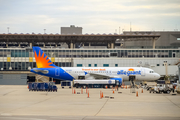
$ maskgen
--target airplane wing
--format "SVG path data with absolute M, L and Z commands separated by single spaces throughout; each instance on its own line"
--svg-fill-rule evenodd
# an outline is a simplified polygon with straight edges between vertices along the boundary
M 116 76 L 108 75 L 101 74 L 97 73 L 89 73 L 91 77 L 92 76 L 95 78 L 102 78 L 106 77 L 111 78 L 116 78 Z

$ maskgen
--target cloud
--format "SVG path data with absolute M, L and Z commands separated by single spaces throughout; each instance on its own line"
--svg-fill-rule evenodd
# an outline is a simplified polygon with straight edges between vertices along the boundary
M 120 28 L 129 31 L 130 21 L 134 30 L 160 30 L 165 28 L 168 30 L 173 30 L 175 25 L 180 29 L 180 21 L 179 23 L 180 15 L 180 4 L 179 0 L 143 0 L 128 0 L 124 1 L 120 0 L 114 0 L 112 1 L 106 0 L 50 0 L 52 1 L 46 0 L 25 0 L 10 1 L 0 0 L 0 12 L 1 16 L 0 23 L 0 33 L 6 32 L 8 27 L 10 27 L 10 31 L 19 33 L 22 32 L 28 32 L 43 33 L 43 29 L 47 29 L 47 33 L 59 33 L 59 28 L 64 26 L 68 26 L 72 24 L 83 27 L 83 33 L 113 33 Z

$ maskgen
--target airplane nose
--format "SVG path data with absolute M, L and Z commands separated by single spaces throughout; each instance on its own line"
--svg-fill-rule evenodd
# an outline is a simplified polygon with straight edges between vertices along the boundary
M 156 75 L 157 77 L 158 80 L 160 77 L 160 75 L 159 74 Z
M 152 80 L 158 80 L 160 77 L 161 76 L 157 73 L 154 73 L 154 79 Z

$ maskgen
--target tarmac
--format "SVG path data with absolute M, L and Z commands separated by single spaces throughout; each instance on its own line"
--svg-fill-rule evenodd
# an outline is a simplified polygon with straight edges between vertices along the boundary
M 112 89 L 106 89 L 100 88 L 88 89 L 89 93 L 89 99 L 86 93 L 86 89 L 83 89 L 83 94 L 71 94 L 75 92 L 68 88 L 62 89 L 59 85 L 58 88 L 59 88 L 57 92 L 36 92 L 28 90 L 27 86 L 23 85 L 0 85 L 0 120 L 26 119 L 47 120 L 60 120 L 58 119 L 67 120 L 74 120 L 78 119 L 85 120 L 127 120 L 134 119 L 141 120 L 139 119 L 146 120 L 154 119 L 161 120 L 166 120 L 170 119 L 179 120 L 180 118 L 180 94 L 172 95 L 174 93 L 166 94 L 161 94 L 151 93 L 144 89 L 142 94 L 142 88 L 135 90 L 139 93 L 137 98 L 136 93 L 131 93 L 129 89 L 120 89 L 113 94 Z M 100 91 L 103 92 L 103 98 L 100 98 Z M 81 89 L 76 89 L 76 93 L 78 92 L 81 93 Z

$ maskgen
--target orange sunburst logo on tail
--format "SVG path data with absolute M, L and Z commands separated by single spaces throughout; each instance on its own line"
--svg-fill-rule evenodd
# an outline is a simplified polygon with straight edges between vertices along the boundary
M 128 71 L 135 71 L 133 70 L 135 69 L 132 68 L 128 69 Z
M 55 67 L 49 65 L 53 64 L 48 58 L 47 60 L 47 56 L 46 56 L 43 51 L 42 56 L 39 49 L 39 54 L 37 55 L 36 51 L 34 52 L 35 54 L 36 63 L 38 68 L 53 68 Z M 44 55 L 45 55 L 45 56 L 44 57 Z

